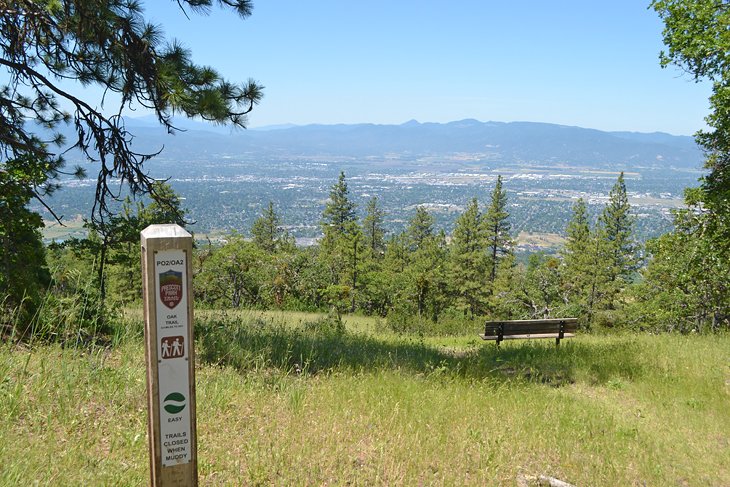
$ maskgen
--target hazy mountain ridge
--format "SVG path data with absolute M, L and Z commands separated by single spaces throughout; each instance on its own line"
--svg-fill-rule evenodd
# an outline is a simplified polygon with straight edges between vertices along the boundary
M 354 200 L 362 210 L 368 199 L 376 194 L 389 215 L 390 231 L 400 231 L 420 204 L 432 211 L 439 227 L 451 232 L 456 215 L 476 195 L 485 202 L 498 174 L 503 175 L 512 199 L 510 209 L 515 231 L 558 233 L 564 231 L 574 200 L 583 198 L 595 214 L 604 205 L 618 170 L 627 171 L 628 188 L 639 219 L 637 225 L 641 238 L 655 236 L 671 227 L 671 210 L 681 204 L 683 189 L 696 184 L 703 156 L 690 137 L 625 132 L 611 133 L 575 127 L 524 122 L 510 123 L 463 120 L 445 124 L 410 121 L 400 125 L 314 125 L 264 130 L 233 131 L 226 127 L 213 127 L 217 132 L 197 129 L 209 127 L 197 121 L 183 120 L 175 124 L 186 131 L 170 135 L 153 120 L 140 124 L 131 119 L 127 125 L 138 150 L 158 150 L 164 145 L 162 153 L 145 164 L 151 176 L 168 180 L 183 198 L 198 231 L 248 230 L 264 203 L 272 201 L 284 217 L 296 239 L 314 239 L 320 235 L 321 212 L 329 189 L 342 170 L 346 172 Z M 87 215 L 93 198 L 95 168 L 90 162 L 88 181 L 72 181 L 54 196 L 54 203 L 65 215 Z
M 702 165 L 703 155 L 691 137 L 661 133 L 607 132 L 593 129 L 536 122 L 481 122 L 470 119 L 446 123 L 420 123 L 413 120 L 400 125 L 355 124 L 286 126 L 273 129 L 233 130 L 187 121 L 178 125 L 186 130 L 170 136 L 161 128 L 129 118 L 126 126 L 135 137 L 133 146 L 140 150 L 156 150 L 164 145 L 163 158 L 186 160 L 211 154 L 231 156 L 244 155 L 272 156 L 389 157 L 411 158 L 468 154 L 470 161 L 516 164 L 532 163 L 558 165 L 622 168 L 645 167 L 671 167 L 699 169 Z

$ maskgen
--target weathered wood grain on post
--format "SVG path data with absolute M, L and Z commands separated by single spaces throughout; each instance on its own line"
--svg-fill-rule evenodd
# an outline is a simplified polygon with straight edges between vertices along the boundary
M 144 295 L 145 351 L 147 370 L 148 431 L 151 485 L 156 487 L 179 486 L 197 486 L 197 450 L 193 320 L 193 303 L 191 262 L 192 252 L 192 236 L 179 225 L 151 225 L 141 232 L 142 274 Z

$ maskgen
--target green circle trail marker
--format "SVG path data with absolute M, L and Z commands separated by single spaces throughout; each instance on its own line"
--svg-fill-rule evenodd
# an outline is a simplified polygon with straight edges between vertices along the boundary
M 181 412 L 185 407 L 185 397 L 183 394 L 175 392 L 167 395 L 163 401 L 163 408 L 167 413 L 172 414 L 177 414 Z
M 193 323 L 192 278 L 190 258 L 192 254 L 192 236 L 179 225 L 151 225 L 141 232 L 141 238 L 145 320 L 145 345 L 147 365 L 148 427 L 151 486 L 197 486 L 197 450 Z

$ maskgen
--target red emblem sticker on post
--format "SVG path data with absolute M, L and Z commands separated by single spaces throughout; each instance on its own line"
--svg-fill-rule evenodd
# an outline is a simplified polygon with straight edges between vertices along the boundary
M 164 305 L 171 309 L 175 308 L 180 302 L 183 296 L 182 272 L 170 270 L 163 273 L 160 273 L 159 278 L 160 289 L 159 290 L 161 300 Z

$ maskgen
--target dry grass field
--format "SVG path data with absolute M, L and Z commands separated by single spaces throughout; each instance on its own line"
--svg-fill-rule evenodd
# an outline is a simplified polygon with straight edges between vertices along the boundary
M 338 330 L 316 315 L 255 313 L 221 316 L 212 314 L 198 318 L 198 419 L 200 484 L 210 485 L 516 485 L 519 476 L 544 474 L 581 486 L 649 485 L 730 486 L 730 336 L 629 335 L 581 335 L 555 348 L 551 341 L 516 341 L 497 348 L 470 335 L 446 338 L 403 336 L 381 331 L 379 323 L 359 317 Z M 143 341 L 137 331 L 113 348 L 67 348 L 48 344 L 0 346 L 0 485 L 145 485 L 148 481 Z

